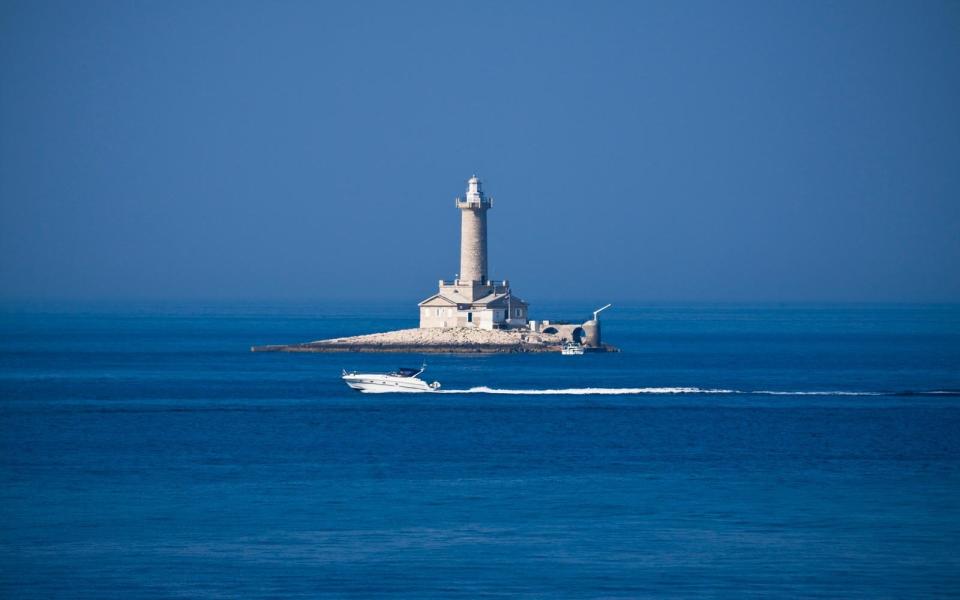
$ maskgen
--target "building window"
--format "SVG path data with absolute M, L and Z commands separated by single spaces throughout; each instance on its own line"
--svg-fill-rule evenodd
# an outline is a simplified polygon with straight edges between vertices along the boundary
M 515 315 L 516 317 L 520 317 L 521 315 L 521 310 L 522 309 L 519 308 L 515 309 Z
M 467 322 L 472 322 L 473 320 L 473 316 L 472 312 L 468 312 L 467 315 Z

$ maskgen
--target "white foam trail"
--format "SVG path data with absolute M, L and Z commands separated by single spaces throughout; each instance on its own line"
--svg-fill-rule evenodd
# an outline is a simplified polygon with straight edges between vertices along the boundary
M 885 395 L 879 392 L 845 391 L 776 391 L 760 390 L 762 391 L 746 392 L 743 393 L 762 395 L 775 395 L 798 396 L 872 396 Z
M 438 393 L 455 394 L 491 394 L 514 395 L 631 395 L 652 394 L 667 395 L 690 394 L 731 394 L 752 395 L 803 396 L 870 396 L 885 395 L 880 392 L 840 391 L 772 391 L 768 390 L 752 391 L 690 387 L 658 387 L 636 388 L 573 388 L 551 389 L 512 389 L 492 388 L 485 386 L 480 386 L 467 389 L 460 389 L 438 390 Z
M 552 389 L 504 389 L 481 386 L 462 390 L 437 390 L 441 393 L 456 394 L 476 393 L 484 394 L 531 395 L 626 395 L 649 394 L 723 394 L 738 393 L 734 390 L 720 389 L 706 389 L 691 387 L 626 388 L 574 388 Z

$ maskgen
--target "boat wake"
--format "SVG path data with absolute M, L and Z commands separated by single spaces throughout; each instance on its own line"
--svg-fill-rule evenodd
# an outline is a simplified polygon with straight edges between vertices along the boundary
M 439 393 L 458 394 L 496 394 L 519 395 L 627 395 L 650 394 L 728 394 L 739 393 L 735 390 L 717 389 L 706 389 L 691 387 L 661 387 L 639 388 L 574 388 L 552 389 L 504 389 L 481 386 L 460 390 L 439 390 Z
M 908 391 L 893 392 L 829 390 L 823 391 L 788 391 L 760 390 L 754 391 L 727 389 L 690 387 L 655 387 L 633 388 L 596 388 L 524 389 L 509 389 L 480 386 L 467 389 L 458 389 L 438 390 L 437 393 L 454 394 L 491 394 L 514 395 L 642 395 L 646 394 L 661 395 L 723 394 L 732 395 L 806 396 L 960 396 L 960 390 Z

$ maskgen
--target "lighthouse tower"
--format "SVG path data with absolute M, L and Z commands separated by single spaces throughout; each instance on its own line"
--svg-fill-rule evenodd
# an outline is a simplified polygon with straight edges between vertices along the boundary
M 468 188 L 465 198 L 456 198 L 456 206 L 461 210 L 461 232 L 460 269 L 458 281 L 461 285 L 468 285 L 475 284 L 484 285 L 489 281 L 487 266 L 487 212 L 492 206 L 492 199 L 487 197 L 483 194 L 481 181 L 474 174 L 468 181 Z
M 439 280 L 438 293 L 419 303 L 421 328 L 473 327 L 486 329 L 520 327 L 527 326 L 528 304 L 511 293 L 508 280 L 495 281 L 491 279 L 488 269 L 487 242 L 487 212 L 492 206 L 492 199 L 484 195 L 480 179 L 475 174 L 467 182 L 466 197 L 456 198 L 455 203 L 461 214 L 460 271 L 453 281 Z

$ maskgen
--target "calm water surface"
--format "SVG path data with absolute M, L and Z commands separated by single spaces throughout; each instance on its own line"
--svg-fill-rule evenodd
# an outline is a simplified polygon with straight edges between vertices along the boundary
M 505 597 L 704 598 L 779 597 L 940 598 L 960 593 L 960 306 L 618 306 L 604 314 L 605 339 L 625 350 L 613 356 L 429 356 L 428 379 L 440 379 L 447 394 L 361 396 L 338 381 L 341 368 L 384 370 L 420 363 L 419 355 L 251 354 L 248 347 L 415 326 L 407 307 L 336 305 L 5 306 L 0 313 L 0 595 L 8 598 Z M 588 314 L 592 306 L 534 307 L 573 318 Z M 663 388 L 687 388 L 686 393 L 661 393 Z

